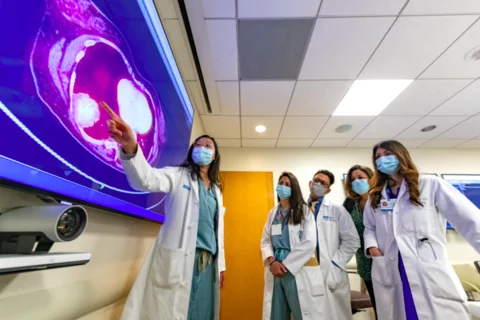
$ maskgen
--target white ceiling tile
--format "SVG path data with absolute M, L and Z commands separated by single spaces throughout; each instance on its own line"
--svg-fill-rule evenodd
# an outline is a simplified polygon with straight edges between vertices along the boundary
M 342 148 L 348 145 L 348 143 L 352 140 L 350 139 L 318 139 L 313 142 L 313 143 L 311 147 L 328 148 Z
M 309 148 L 312 143 L 314 139 L 279 139 L 276 145 L 277 148 Z
M 383 79 L 387 78 L 394 79 L 411 79 L 415 78 L 455 40 L 464 31 L 475 21 L 476 16 L 431 16 L 429 17 L 400 17 L 396 22 L 363 71 L 362 70 L 361 79 Z
M 453 148 L 465 142 L 465 140 L 431 140 L 426 142 L 418 147 L 420 149 L 448 149 Z
M 456 148 L 463 149 L 469 149 L 480 148 L 480 140 L 470 140 L 463 143 L 461 144 L 456 147 Z
M 221 108 L 222 115 L 240 115 L 239 106 L 239 83 L 236 81 L 229 81 L 227 82 L 217 82 L 217 91 Z
M 236 15 L 235 0 L 201 0 L 203 3 L 203 10 L 205 18 L 235 18 Z
M 480 1 L 476 0 L 410 0 L 408 4 L 401 14 L 408 15 L 431 15 L 454 14 L 480 14 Z
M 304 0 L 300 1 L 296 0 L 238 0 L 238 18 L 274 18 L 283 17 L 287 18 L 302 17 L 316 17 L 321 0 Z
M 155 6 L 159 15 L 162 19 L 178 19 L 176 9 L 174 4 L 175 0 L 154 0 Z
M 351 140 L 353 138 L 371 122 L 375 117 L 364 117 L 338 116 L 330 117 L 330 118 L 320 133 L 318 137 L 320 139 L 332 138 L 333 139 L 347 139 Z M 340 126 L 347 124 L 353 126 L 348 132 L 340 133 L 336 132 L 335 129 Z
M 282 125 L 284 117 L 241 117 L 242 131 L 242 138 L 247 139 L 253 138 L 262 139 L 277 139 L 279 135 Z M 266 127 L 266 131 L 262 133 L 255 132 L 255 128 L 259 125 L 263 125 Z
M 193 105 L 194 105 L 196 111 L 200 114 L 205 114 L 207 110 L 205 104 L 203 94 L 199 84 L 198 81 L 186 81 L 186 87 Z
M 470 85 L 447 101 L 436 109 L 430 114 L 434 115 L 472 115 L 477 114 L 480 110 L 480 81 L 476 81 Z
M 242 139 L 242 147 L 245 148 L 274 148 L 277 142 L 277 139 Z
M 426 116 L 398 135 L 395 139 L 411 139 L 428 140 L 432 139 L 463 121 L 469 117 L 463 116 Z M 421 130 L 426 127 L 431 125 L 436 125 L 437 128 L 431 131 L 427 132 L 422 132 Z
M 241 109 L 242 115 L 285 115 L 292 93 L 295 83 L 294 81 L 241 81 L 240 85 L 241 95 Z
M 480 63 L 478 62 L 480 50 L 480 41 L 478 40 L 480 37 L 480 22 L 477 22 L 466 32 L 421 75 L 421 78 L 478 78 L 480 75 Z M 480 1 L 476 1 L 480 4 Z
M 466 140 L 473 139 L 479 135 L 480 135 L 480 116 L 476 116 L 470 118 L 454 127 L 437 137 L 437 139 L 456 139 L 460 140 L 462 139 Z
M 366 148 L 373 149 L 374 146 L 378 143 L 382 141 L 382 139 L 354 139 L 349 145 L 348 143 L 348 148 Z M 429 140 L 398 140 L 407 148 L 415 148 Z
M 356 0 L 323 0 L 320 12 L 320 16 L 360 16 L 397 15 L 407 0 L 391 0 L 387 1 L 381 0 L 364 0 L 360 1 Z
M 378 143 L 382 141 L 382 139 L 356 139 L 352 141 L 346 146 L 349 148 L 364 148 L 373 149 L 374 146 Z
M 189 45 L 185 38 L 179 20 L 175 19 L 173 20 L 166 20 L 162 22 L 175 58 L 176 62 L 181 74 L 183 80 L 196 80 L 196 72 L 193 65 L 190 55 L 191 50 Z
M 240 148 L 241 146 L 241 139 L 215 139 L 219 147 L 224 148 Z
M 312 139 L 316 137 L 329 118 L 328 116 L 318 117 L 300 117 L 296 116 L 294 117 L 286 117 L 280 134 L 280 138 L 287 139 L 306 139 L 310 138 Z
M 299 78 L 301 80 L 338 79 L 355 79 L 393 22 L 393 17 L 383 18 L 355 18 L 333 19 L 318 19 L 302 66 Z
M 237 42 L 236 20 L 205 20 L 205 23 L 210 44 L 210 48 L 214 71 L 215 73 L 215 80 L 238 80 L 238 65 Z
M 216 138 L 236 139 L 241 137 L 240 132 L 240 117 L 230 116 L 209 116 L 205 115 L 201 117 L 204 128 L 207 134 L 212 136 Z
M 356 138 L 363 139 L 390 139 L 396 136 L 401 132 L 410 126 L 421 118 L 420 116 L 377 116 Z
M 419 147 L 423 144 L 429 140 L 415 140 L 403 139 L 398 139 L 398 141 L 402 143 L 406 148 L 415 148 Z
M 429 113 L 456 93 L 473 81 L 470 80 L 416 80 L 396 99 L 382 112 L 382 115 L 425 115 Z
M 288 115 L 331 115 L 347 92 L 354 81 L 300 81 L 296 84 L 292 100 L 288 109 Z

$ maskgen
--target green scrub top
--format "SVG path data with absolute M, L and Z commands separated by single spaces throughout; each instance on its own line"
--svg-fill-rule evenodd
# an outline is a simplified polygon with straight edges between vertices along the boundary
M 196 248 L 205 250 L 211 252 L 214 256 L 217 252 L 217 241 L 216 237 L 217 221 L 218 207 L 213 184 L 212 184 L 208 191 L 200 178 L 199 180 L 199 201 L 200 205 L 197 237 Z
M 276 260 L 282 263 L 291 251 L 289 235 L 289 229 L 285 219 L 287 214 L 291 209 L 287 209 L 279 208 L 275 216 L 273 221 L 272 226 L 277 225 L 281 225 L 282 232 L 278 235 L 272 235 L 271 238 L 272 246 L 274 250 L 274 255 Z

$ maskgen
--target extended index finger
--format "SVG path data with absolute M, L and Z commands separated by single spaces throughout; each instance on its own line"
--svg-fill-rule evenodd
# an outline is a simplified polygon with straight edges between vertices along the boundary
M 101 101 L 101 104 L 102 106 L 110 116 L 113 119 L 118 119 L 120 118 L 113 110 L 105 101 Z

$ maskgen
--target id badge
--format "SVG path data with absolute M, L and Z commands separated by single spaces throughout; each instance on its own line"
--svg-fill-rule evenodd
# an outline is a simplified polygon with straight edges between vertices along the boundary
M 396 199 L 382 199 L 380 203 L 381 205 L 381 210 L 382 212 L 386 212 L 393 211 L 396 201 Z
M 282 224 L 275 224 L 271 226 L 271 235 L 274 236 L 281 235 L 282 233 Z

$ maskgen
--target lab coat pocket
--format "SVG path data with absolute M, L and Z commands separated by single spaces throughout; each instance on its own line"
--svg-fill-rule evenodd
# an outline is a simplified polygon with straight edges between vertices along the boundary
M 392 276 L 392 272 L 390 272 L 390 262 L 391 260 L 383 256 L 378 257 L 372 257 L 373 260 L 372 265 L 372 271 L 371 276 L 373 281 L 378 283 L 381 287 L 389 288 L 393 286 L 394 282 Z
M 327 284 L 329 289 L 333 291 L 336 290 L 343 281 L 345 278 L 343 275 L 344 271 L 339 268 L 340 267 L 335 266 L 332 261 L 330 269 L 327 276 Z
M 448 261 L 442 260 L 421 260 L 422 269 L 421 268 L 427 291 L 433 296 L 439 298 L 443 299 L 463 302 L 467 300 L 465 292 L 453 268 Z
M 151 276 L 153 284 L 158 287 L 167 289 L 172 288 L 180 284 L 181 281 L 185 263 L 185 254 L 182 250 L 167 248 L 157 243 L 155 249 L 151 269 Z
M 325 294 L 325 287 L 323 278 L 321 270 L 319 266 L 312 266 L 308 267 L 306 266 L 301 269 L 299 274 L 302 282 L 303 280 L 308 291 L 311 296 L 321 296 Z

